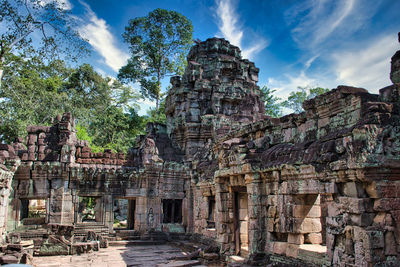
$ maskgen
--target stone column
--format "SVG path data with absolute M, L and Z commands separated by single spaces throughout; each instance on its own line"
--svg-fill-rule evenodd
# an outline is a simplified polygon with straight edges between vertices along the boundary
M 266 222 L 265 206 L 264 204 L 266 201 L 265 191 L 263 182 L 259 173 L 252 173 L 250 174 L 246 174 L 245 177 L 246 184 L 248 196 L 248 204 L 249 226 L 248 230 L 249 242 L 249 251 L 250 255 L 260 253 L 264 253 L 266 232 L 265 220 Z
M 216 199 L 216 217 L 217 237 L 217 241 L 221 246 L 221 253 L 228 254 L 234 254 L 233 233 L 233 218 L 232 201 L 232 197 L 229 191 L 227 178 L 217 178 L 216 183 L 216 193 L 215 197 Z
M 113 198 L 111 194 L 108 194 L 103 196 L 103 201 L 104 209 L 103 207 L 104 213 L 103 217 L 104 223 L 107 227 L 108 226 L 110 232 L 113 232 L 113 225 L 114 221 L 113 210 Z
M 8 211 L 9 203 L 9 198 L 11 191 L 11 185 L 12 181 L 13 173 L 2 169 L 0 169 L 0 183 L 1 181 L 0 190 L 0 236 L 1 236 L 6 232 L 7 226 Z

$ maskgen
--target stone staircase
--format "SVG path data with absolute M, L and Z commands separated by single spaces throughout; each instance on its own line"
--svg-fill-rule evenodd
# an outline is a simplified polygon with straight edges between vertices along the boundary
M 89 231 L 93 231 L 94 232 L 98 235 L 104 236 L 108 236 L 109 234 L 109 228 L 104 225 L 105 224 L 91 223 L 80 223 L 75 225 L 74 233 L 74 237 L 77 238 L 81 238 L 86 236 Z
M 12 232 L 14 233 L 18 233 L 22 241 L 23 240 L 27 240 L 40 239 L 45 238 L 48 234 L 48 230 L 42 225 L 22 225 L 20 226 Z

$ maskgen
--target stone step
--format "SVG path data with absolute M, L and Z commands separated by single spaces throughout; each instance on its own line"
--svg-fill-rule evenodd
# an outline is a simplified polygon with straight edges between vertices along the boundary
M 172 261 L 168 263 L 164 264 L 158 264 L 155 266 L 160 267 L 188 267 L 201 265 L 201 262 L 197 260 L 190 260 L 188 261 Z
M 123 240 L 119 241 L 109 241 L 108 245 L 111 246 L 131 246 L 148 245 L 161 245 L 166 243 L 167 242 L 163 241 L 145 240 Z

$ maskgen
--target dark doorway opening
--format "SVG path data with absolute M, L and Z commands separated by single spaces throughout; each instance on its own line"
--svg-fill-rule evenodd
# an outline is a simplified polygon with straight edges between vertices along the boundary
M 21 199 L 20 219 L 24 225 L 31 224 L 44 224 L 47 216 L 47 204 L 45 199 Z
M 101 222 L 102 220 L 102 198 L 100 197 L 84 196 L 79 196 L 78 219 L 79 222 Z
M 182 223 L 182 199 L 164 199 L 162 200 L 163 208 L 163 223 Z
M 207 227 L 210 228 L 215 228 L 215 205 L 216 207 L 215 197 L 213 196 L 209 196 L 208 199 L 208 210 Z
M 116 229 L 127 229 L 132 230 L 134 229 L 135 221 L 136 203 L 136 199 L 114 199 L 113 206 L 114 219 L 113 228 Z
M 234 192 L 234 217 L 235 239 L 235 251 L 237 255 L 242 255 L 240 256 L 245 257 L 249 254 L 248 241 L 248 197 L 245 188 L 240 188 L 241 190 Z

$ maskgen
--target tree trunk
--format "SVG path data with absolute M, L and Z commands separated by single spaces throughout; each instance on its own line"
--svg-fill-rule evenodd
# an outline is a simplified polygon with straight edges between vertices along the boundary
M 159 95 L 157 95 L 156 100 L 156 110 L 158 110 L 159 104 Z
M 157 80 L 158 84 L 157 82 L 158 89 L 156 99 L 156 110 L 158 110 L 159 106 L 160 91 L 161 91 L 160 87 L 161 87 L 160 81 L 161 77 L 160 70 L 158 70 L 158 75 L 157 79 L 158 78 Z
M 0 88 L 2 84 L 3 74 L 4 76 L 3 60 L 4 59 L 3 56 L 3 49 L 1 49 L 0 52 Z
M 2 84 L 3 74 L 4 71 L 2 67 L 0 67 L 0 88 Z

